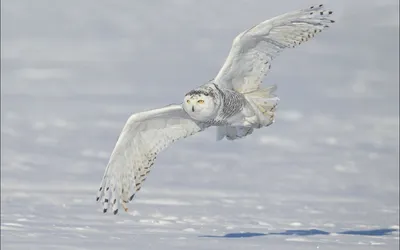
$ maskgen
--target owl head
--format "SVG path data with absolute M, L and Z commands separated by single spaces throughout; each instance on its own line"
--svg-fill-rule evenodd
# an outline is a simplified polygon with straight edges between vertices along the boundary
M 210 91 L 200 89 L 196 90 L 193 90 L 186 94 L 184 98 L 183 107 L 189 116 L 195 120 L 200 121 L 207 121 L 215 117 L 218 107 L 217 108 L 218 103 L 216 100 L 215 95 Z

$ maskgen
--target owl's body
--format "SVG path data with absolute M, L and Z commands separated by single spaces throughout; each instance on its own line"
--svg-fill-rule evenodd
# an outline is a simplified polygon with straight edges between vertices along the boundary
M 133 114 L 126 123 L 119 137 L 106 168 L 96 199 L 103 201 L 103 213 L 111 206 L 114 214 L 117 214 L 120 203 L 127 210 L 124 204 L 131 201 L 140 189 L 150 171 L 158 154 L 176 140 L 192 135 L 211 127 L 217 127 L 217 141 L 225 138 L 229 140 L 235 140 L 252 134 L 254 130 L 269 126 L 274 122 L 275 111 L 279 98 L 273 94 L 276 86 L 260 87 L 263 79 L 270 69 L 272 60 L 284 49 L 294 47 L 306 41 L 334 22 L 328 18 L 333 11 L 326 11 L 323 5 L 317 5 L 306 9 L 290 12 L 265 21 L 239 34 L 234 40 L 229 55 L 220 71 L 215 78 L 199 87 L 188 92 L 184 97 L 183 103 Z
M 208 126 L 218 126 L 217 135 L 217 139 L 220 140 L 225 137 L 229 140 L 240 138 L 252 132 L 254 128 L 259 128 L 273 124 L 274 111 L 279 99 L 271 93 L 276 89 L 274 87 L 266 89 L 258 89 L 249 93 L 241 93 L 235 90 L 220 87 L 211 81 L 189 92 L 185 96 L 185 100 L 182 105 L 186 113 L 192 118 L 202 122 Z M 202 100 L 209 105 L 207 110 L 203 110 L 204 103 L 198 104 L 197 100 Z M 231 133 L 229 134 L 225 133 L 227 129 L 235 129 L 238 131 L 235 135 Z M 248 131 L 243 135 L 243 130 Z M 253 98 L 254 94 L 257 98 Z M 197 112 L 199 108 L 201 112 Z

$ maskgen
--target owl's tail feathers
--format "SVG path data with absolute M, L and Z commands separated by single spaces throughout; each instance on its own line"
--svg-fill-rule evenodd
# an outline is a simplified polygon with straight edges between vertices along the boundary
M 276 108 L 280 99 L 274 93 L 278 87 L 275 85 L 264 88 L 260 88 L 252 92 L 246 93 L 245 96 L 247 100 L 252 106 L 258 118 L 259 122 L 259 127 L 265 127 L 271 125 L 274 121 L 274 119 Z

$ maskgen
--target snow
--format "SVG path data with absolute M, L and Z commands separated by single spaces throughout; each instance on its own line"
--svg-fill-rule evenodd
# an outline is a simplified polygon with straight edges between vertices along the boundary
M 1 169 L 1 246 L 10 249 L 284 249 L 399 249 L 399 151 L 398 1 L 347 0 L 321 1 L 334 10 L 337 23 L 311 41 L 283 54 L 274 61 L 265 84 L 277 84 L 281 102 L 273 125 L 239 141 L 216 141 L 214 129 L 177 142 L 160 155 L 144 186 L 129 207 L 129 213 L 103 214 L 95 196 L 109 156 L 124 123 L 131 113 L 180 102 L 183 94 L 215 76 L 226 56 L 234 36 L 243 30 L 263 20 L 285 12 L 315 4 L 307 0 L 254 1 L 197 1 L 191 0 L 157 1 L 96 1 L 4 0 L 2 4 L 2 97 L 1 128 L 2 146 Z

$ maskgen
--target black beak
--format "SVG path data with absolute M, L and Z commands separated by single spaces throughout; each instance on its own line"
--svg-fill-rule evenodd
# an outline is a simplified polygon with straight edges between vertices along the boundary
M 192 112 L 194 112 L 194 106 L 192 106 Z

